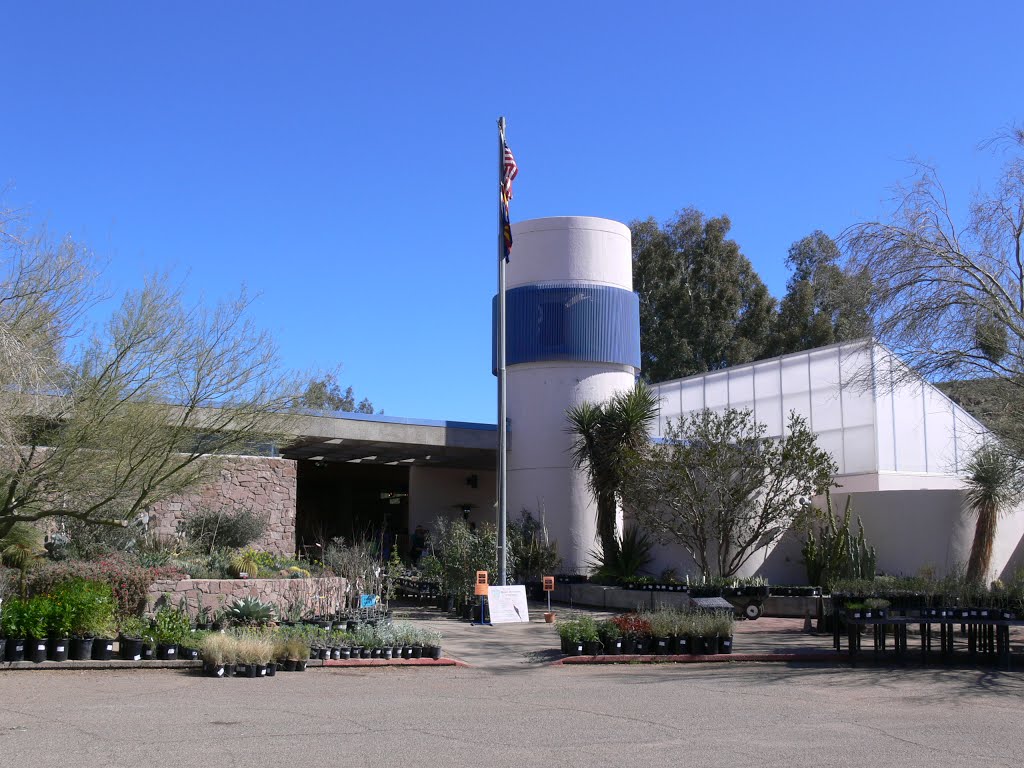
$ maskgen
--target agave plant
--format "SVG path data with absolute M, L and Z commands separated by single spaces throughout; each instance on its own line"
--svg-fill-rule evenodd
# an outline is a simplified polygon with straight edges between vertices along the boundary
M 275 617 L 274 607 L 270 604 L 253 597 L 245 597 L 234 602 L 228 606 L 226 614 L 233 625 L 265 625 L 274 621 Z

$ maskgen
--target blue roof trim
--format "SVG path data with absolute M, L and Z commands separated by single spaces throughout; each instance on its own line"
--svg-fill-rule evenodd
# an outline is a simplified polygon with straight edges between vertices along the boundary
M 389 423 L 418 426 L 425 426 L 488 431 L 497 431 L 497 424 L 441 420 L 435 420 L 393 416 L 382 414 L 368 414 L 340 411 L 331 411 L 311 409 L 298 409 L 298 412 L 305 415 L 382 423 Z

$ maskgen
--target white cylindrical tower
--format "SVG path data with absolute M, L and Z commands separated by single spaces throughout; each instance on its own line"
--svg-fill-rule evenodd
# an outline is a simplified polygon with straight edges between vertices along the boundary
M 631 235 L 627 226 L 615 221 L 591 217 L 555 217 L 524 221 L 512 226 L 514 247 L 506 274 L 507 332 L 506 336 L 507 404 L 510 427 L 507 482 L 508 516 L 513 520 L 524 508 L 537 516 L 542 510 L 551 536 L 557 541 L 565 572 L 585 572 L 591 552 L 598 549 L 595 502 L 583 473 L 572 468 L 566 410 L 584 401 L 603 402 L 615 393 L 632 387 L 640 365 L 639 298 L 632 291 Z

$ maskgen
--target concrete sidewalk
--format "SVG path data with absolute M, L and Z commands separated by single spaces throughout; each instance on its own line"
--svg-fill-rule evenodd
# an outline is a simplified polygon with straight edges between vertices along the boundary
M 543 622 L 544 606 L 530 605 L 530 623 L 481 626 L 447 617 L 439 611 L 412 607 L 393 607 L 395 620 L 409 620 L 443 633 L 443 655 L 463 662 L 474 667 L 507 671 L 562 661 L 557 625 Z M 732 654 L 723 654 L 718 657 L 695 657 L 686 661 L 817 661 L 832 663 L 843 661 L 845 657 L 834 653 L 831 634 L 810 634 L 803 632 L 803 619 L 776 619 L 762 618 L 756 621 L 737 621 Z M 586 614 L 601 619 L 611 617 L 616 613 L 591 609 L 559 606 L 554 608 L 559 620 L 564 620 Z

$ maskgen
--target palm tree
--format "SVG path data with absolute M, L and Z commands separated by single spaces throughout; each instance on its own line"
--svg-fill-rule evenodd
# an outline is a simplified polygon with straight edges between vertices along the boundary
M 998 520 L 1001 515 L 1020 500 L 1022 489 L 1018 462 L 994 445 L 985 445 L 977 450 L 967 464 L 965 502 L 968 510 L 977 516 L 976 526 L 967 568 L 966 578 L 969 582 L 980 583 L 986 581 L 990 567 Z
M 568 432 L 573 435 L 572 460 L 576 469 L 586 469 L 590 487 L 595 496 L 597 508 L 597 529 L 605 564 L 613 562 L 618 553 L 617 502 L 628 453 L 642 448 L 649 441 L 648 426 L 657 414 L 659 400 L 651 389 L 641 381 L 637 381 L 633 389 L 617 393 L 608 401 L 602 404 L 585 402 L 567 410 Z

